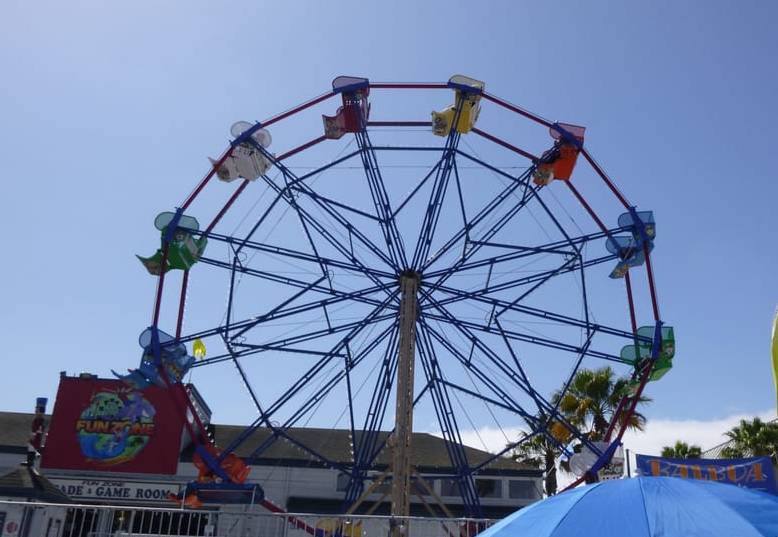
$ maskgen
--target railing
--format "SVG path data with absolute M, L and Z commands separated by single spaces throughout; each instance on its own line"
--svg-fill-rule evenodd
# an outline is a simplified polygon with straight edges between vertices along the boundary
M 6 502 L 0 501 L 0 514 L 5 513 L 6 529 L 9 523 L 15 524 L 14 537 L 167 537 L 177 536 L 235 537 L 388 537 L 392 529 L 398 526 L 405 537 L 473 537 L 495 521 L 486 519 L 371 516 L 361 515 L 328 515 L 288 513 L 269 513 L 258 507 L 240 506 L 229 506 L 219 510 L 199 510 L 116 506 Z

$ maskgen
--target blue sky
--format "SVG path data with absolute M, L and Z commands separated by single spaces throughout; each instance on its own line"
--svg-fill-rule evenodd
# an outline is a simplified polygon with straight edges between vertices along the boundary
M 490 2 L 396 2 L 370 3 L 306 2 L 36 3 L 11 0 L 0 5 L 0 159 L 3 163 L 1 210 L 6 255 L 0 280 L 3 374 L 0 378 L 0 409 L 31 411 L 35 396 L 54 396 L 59 371 L 107 373 L 134 365 L 138 358 L 137 335 L 148 323 L 155 284 L 132 257 L 151 253 L 159 241 L 151 223 L 155 214 L 179 204 L 207 169 L 206 156 L 219 154 L 228 140 L 228 126 L 237 119 L 263 119 L 327 90 L 331 79 L 340 74 L 363 75 L 377 81 L 444 81 L 460 71 L 485 81 L 489 91 L 548 118 L 587 126 L 587 146 L 633 202 L 656 213 L 659 234 L 653 256 L 663 319 L 677 328 L 678 348 L 673 372 L 649 390 L 654 402 L 645 413 L 656 420 L 718 420 L 729 415 L 761 413 L 774 407 L 775 395 L 768 357 L 770 325 L 776 302 L 775 204 L 778 199 L 772 141 L 778 134 L 778 79 L 773 68 L 778 48 L 772 25 L 778 10 L 772 2 Z M 212 396 L 229 401 L 234 386 L 226 384 Z M 245 417 L 233 408 L 220 411 L 227 422 Z

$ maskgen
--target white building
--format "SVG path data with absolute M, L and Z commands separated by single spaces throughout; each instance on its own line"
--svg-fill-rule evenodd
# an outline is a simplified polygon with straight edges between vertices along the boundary
M 347 480 L 343 474 L 289 442 L 278 440 L 258 457 L 252 458 L 252 453 L 271 433 L 262 427 L 237 449 L 236 453 L 252 467 L 248 482 L 260 484 L 267 499 L 289 512 L 323 515 L 342 512 Z M 175 450 L 178 461 L 175 475 L 148 473 L 142 468 L 132 472 L 121 471 L 122 464 L 89 470 L 70 464 L 57 467 L 47 463 L 41 473 L 78 504 L 147 507 L 163 510 L 178 507 L 168 496 L 180 493 L 198 474 L 192 461 L 193 447 L 187 445 L 185 433 L 183 444 L 163 446 L 163 450 Z M 480 471 L 475 480 L 485 518 L 500 518 L 541 498 L 542 476 L 540 470 L 522 465 L 501 456 Z M 415 433 L 412 444 L 413 466 L 433 488 L 433 493 L 413 496 L 411 510 L 413 516 L 445 516 L 444 511 L 458 517 L 464 514 L 456 483 L 444 476 L 453 474 L 443 439 L 426 433 Z M 0 476 L 14 469 L 24 460 L 33 414 L 0 412 Z M 334 429 L 298 428 L 287 431 L 291 437 L 337 464 L 349 465 L 351 459 L 350 431 Z M 123 522 L 117 519 L 128 515 L 111 511 L 112 520 L 74 520 L 88 515 L 72 509 L 62 511 L 57 527 L 62 529 L 55 537 L 87 536 L 73 529 L 77 526 L 100 527 L 104 535 L 114 535 Z M 373 510 L 374 514 L 388 514 L 387 484 L 383 484 L 362 503 L 358 512 L 364 512 L 378 503 Z M 217 446 L 226 446 L 246 428 L 226 425 L 211 425 Z M 220 513 L 221 517 L 250 509 L 245 505 L 205 504 L 208 513 Z M 491 457 L 489 453 L 466 447 L 468 463 L 473 467 Z M 198 516 L 193 535 L 208 535 L 209 520 Z M 386 468 L 389 456 L 386 448 L 378 457 L 376 473 Z M 53 416 L 47 417 L 50 432 L 56 430 L 59 413 L 56 405 Z M 51 435 L 44 451 L 44 463 L 47 458 L 45 450 L 63 450 L 65 446 L 56 444 Z M 152 524 L 145 533 L 161 535 L 163 531 Z M 14 536 L 24 537 L 23 527 Z M 252 506 L 252 511 L 264 511 L 258 506 Z M 440 499 L 445 505 L 446 509 L 440 509 Z M 61 384 L 58 400 L 63 397 Z
M 259 459 L 246 461 L 253 467 L 249 480 L 262 486 L 268 499 L 292 512 L 332 513 L 341 510 L 346 482 L 337 470 L 330 469 L 289 443 L 278 442 Z M 64 469 L 44 469 L 43 473 L 73 499 L 90 503 L 121 504 L 155 506 L 164 501 L 169 492 L 179 493 L 179 488 L 196 477 L 197 471 L 191 461 L 191 447 L 181 452 L 177 475 L 80 471 Z M 503 516 L 540 498 L 542 476 L 539 470 L 518 464 L 507 458 L 500 458 L 476 478 L 485 516 L 492 518 Z M 413 440 L 414 465 L 446 502 L 447 507 L 460 516 L 462 512 L 456 484 L 449 480 L 436 478 L 436 475 L 451 473 L 451 468 L 442 439 L 426 433 L 415 433 Z M 30 424 L 34 414 L 0 412 L 0 473 L 5 473 L 18 467 L 25 458 Z M 349 463 L 349 431 L 310 428 L 291 430 L 291 435 L 337 462 Z M 238 434 L 243 431 L 244 427 L 215 425 L 215 437 L 218 445 L 225 446 Z M 260 430 L 236 452 L 241 456 L 247 456 L 267 435 L 267 431 Z M 470 464 L 477 464 L 491 454 L 466 447 Z M 425 512 L 417 499 L 413 506 L 414 513 L 424 517 Z M 375 502 L 383 494 L 380 490 L 368 499 Z M 388 457 L 383 453 L 379 458 L 379 465 L 385 465 Z M 387 511 L 379 508 L 378 513 Z

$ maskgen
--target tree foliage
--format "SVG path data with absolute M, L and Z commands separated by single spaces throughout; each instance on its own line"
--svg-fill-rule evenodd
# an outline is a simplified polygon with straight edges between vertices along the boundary
M 723 449 L 721 455 L 725 458 L 738 458 L 756 456 L 771 456 L 774 462 L 778 462 L 778 422 L 764 422 L 758 417 L 751 420 L 741 420 L 739 424 L 725 433 L 730 439 L 730 443 Z
M 554 400 L 559 402 L 561 411 L 571 423 L 581 430 L 588 431 L 589 437 L 593 440 L 601 440 L 605 437 L 608 427 L 614 416 L 628 384 L 629 380 L 625 378 L 617 378 L 613 370 L 609 366 L 594 370 L 584 369 L 577 372 L 564 396 L 559 392 L 555 395 Z M 646 421 L 645 416 L 636 411 L 629 417 L 628 428 L 643 431 Z M 651 400 L 642 396 L 638 404 L 646 404 Z M 622 420 L 627 417 L 622 414 Z
M 686 443 L 679 440 L 672 446 L 664 446 L 661 453 L 661 457 L 683 459 L 697 459 L 702 457 L 702 450 L 700 446 L 694 445 L 689 445 Z
M 558 449 L 555 443 L 547 436 L 543 434 L 537 434 L 526 440 L 520 443 L 514 450 L 511 457 L 516 461 L 541 469 L 544 473 L 544 488 L 546 496 L 551 496 L 556 494 L 558 487 L 556 459 Z
M 561 389 L 551 397 L 554 404 L 559 403 L 559 410 L 566 420 L 583 432 L 592 440 L 604 440 L 607 429 L 615 414 L 629 381 L 625 378 L 617 378 L 610 366 L 595 370 L 583 369 L 577 371 L 563 397 Z M 534 466 L 544 471 L 544 486 L 547 497 L 556 494 L 558 485 L 556 460 L 560 450 L 559 446 L 568 443 L 572 436 L 565 425 L 542 412 L 536 417 L 547 434 L 540 432 L 518 444 L 513 451 L 512 458 L 517 461 Z M 647 419 L 636 411 L 629 420 L 628 427 L 638 430 L 643 430 Z M 639 404 L 649 403 L 650 399 L 641 397 Z

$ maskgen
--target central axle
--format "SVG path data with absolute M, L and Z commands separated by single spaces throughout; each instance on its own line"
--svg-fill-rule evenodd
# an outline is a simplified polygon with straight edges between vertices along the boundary
M 395 428 L 393 441 L 391 503 L 391 514 L 396 517 L 408 517 L 410 513 L 411 475 L 411 444 L 413 423 L 414 377 L 416 322 L 418 314 L 417 300 L 421 277 L 416 271 L 406 270 L 400 276 L 399 340 L 398 350 Z M 399 528 L 394 528 L 392 534 L 397 535 L 405 533 Z

